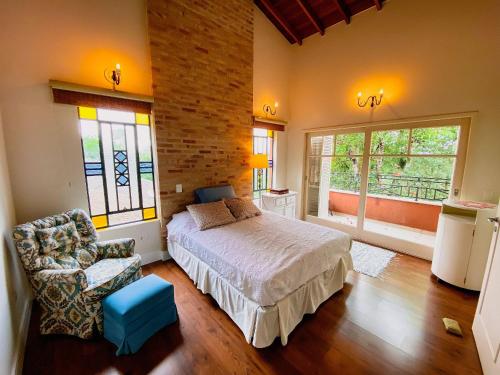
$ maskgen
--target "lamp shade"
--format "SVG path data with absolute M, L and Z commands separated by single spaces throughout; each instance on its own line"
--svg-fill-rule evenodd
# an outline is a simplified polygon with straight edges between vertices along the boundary
M 266 154 L 253 154 L 250 159 L 250 167 L 253 168 L 259 169 L 264 168 L 268 168 L 269 164 L 268 162 L 268 158 Z

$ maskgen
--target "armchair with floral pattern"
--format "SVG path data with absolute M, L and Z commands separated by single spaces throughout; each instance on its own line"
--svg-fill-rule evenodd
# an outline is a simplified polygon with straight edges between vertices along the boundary
M 48 217 L 17 226 L 13 229 L 13 236 L 17 251 L 32 287 L 36 300 L 40 303 L 42 311 L 40 329 L 42 334 L 64 334 L 73 335 L 83 338 L 90 338 L 96 333 L 103 333 L 103 318 L 101 300 L 109 294 L 127 285 L 141 277 L 140 256 L 134 253 L 135 239 L 124 239 L 98 242 L 96 229 L 86 212 L 80 209 L 74 209 L 65 213 Z

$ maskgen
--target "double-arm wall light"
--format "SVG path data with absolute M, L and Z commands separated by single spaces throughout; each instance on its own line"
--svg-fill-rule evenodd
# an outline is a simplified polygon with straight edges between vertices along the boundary
M 117 63 L 114 70 L 110 71 L 108 70 L 110 69 L 105 69 L 104 74 L 105 79 L 110 83 L 113 85 L 113 89 L 114 91 L 119 84 L 120 84 L 121 78 L 121 68 L 120 64 Z
M 264 112 L 266 117 L 266 119 L 269 115 L 274 116 L 276 115 L 278 106 L 279 106 L 279 103 L 276 101 L 274 104 L 274 109 L 268 104 L 264 104 L 263 109 Z
M 384 89 L 380 89 L 379 94 L 378 96 L 374 95 L 369 96 L 366 100 L 362 101 L 362 92 L 358 92 L 357 98 L 357 102 L 359 107 L 364 107 L 369 103 L 372 108 L 377 105 L 377 106 L 381 104 L 384 93 Z

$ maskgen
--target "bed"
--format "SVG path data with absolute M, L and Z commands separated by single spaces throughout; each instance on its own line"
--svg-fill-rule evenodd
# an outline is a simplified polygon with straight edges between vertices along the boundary
M 345 233 L 302 221 L 286 218 L 264 210 L 262 215 L 200 232 L 189 212 L 185 211 L 175 215 L 167 226 L 169 253 L 176 262 L 189 276 L 203 293 L 209 293 L 242 331 L 247 342 L 258 348 L 268 347 L 278 336 L 283 346 L 287 344 L 288 336 L 300 322 L 305 314 L 314 313 L 320 304 L 342 288 L 348 271 L 352 269 L 352 260 L 350 255 L 351 237 Z

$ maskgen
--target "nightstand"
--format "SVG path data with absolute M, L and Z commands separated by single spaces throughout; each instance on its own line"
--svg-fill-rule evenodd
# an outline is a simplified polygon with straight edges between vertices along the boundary
M 274 194 L 266 192 L 262 194 L 262 209 L 274 212 L 287 217 L 295 218 L 296 210 L 296 205 L 297 193 L 292 191 L 288 192 L 290 193 L 284 194 Z

